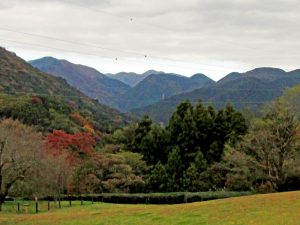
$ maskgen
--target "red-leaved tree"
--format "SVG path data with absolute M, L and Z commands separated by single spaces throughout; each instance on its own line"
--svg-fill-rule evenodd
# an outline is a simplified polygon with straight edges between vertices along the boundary
M 71 194 L 73 187 L 71 179 L 73 172 L 76 168 L 81 163 L 83 159 L 81 156 L 83 155 L 91 157 L 95 154 L 94 147 L 97 143 L 90 133 L 83 132 L 79 132 L 74 134 L 69 134 L 64 131 L 58 130 L 54 130 L 51 134 L 47 135 L 45 143 L 50 155 L 52 155 L 54 161 L 56 161 L 56 168 L 53 172 L 53 177 L 52 182 L 54 182 L 54 186 L 58 187 L 58 189 L 53 191 L 64 192 L 62 191 L 67 190 Z

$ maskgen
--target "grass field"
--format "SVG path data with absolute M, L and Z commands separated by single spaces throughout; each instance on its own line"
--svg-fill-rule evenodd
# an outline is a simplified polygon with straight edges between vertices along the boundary
M 18 214 L 7 211 L 0 213 L 0 224 L 26 224 L 47 225 L 54 224 L 75 225 L 96 224 L 111 225 L 115 224 L 124 225 L 132 225 L 136 224 L 147 225 L 154 225 L 158 224 L 167 225 L 205 225 L 241 225 L 245 224 L 270 225 L 283 225 L 300 224 L 300 192 L 291 192 L 287 193 L 281 193 L 249 196 L 186 204 L 174 205 L 129 205 L 107 204 L 102 203 L 86 204 L 82 206 L 78 203 L 74 206 L 70 208 L 66 207 L 38 214 Z

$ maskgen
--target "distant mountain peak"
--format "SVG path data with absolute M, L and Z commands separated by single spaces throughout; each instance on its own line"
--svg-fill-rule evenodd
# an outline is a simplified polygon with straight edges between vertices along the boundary
M 51 56 L 46 56 L 44 57 L 43 57 L 39 59 L 34 60 L 30 60 L 29 63 L 38 61 L 46 63 L 56 63 L 62 61 L 59 59 L 55 58 Z
M 282 78 L 282 77 L 286 76 L 287 72 L 283 70 L 278 68 L 266 67 L 262 67 L 254 69 L 242 74 L 244 76 L 255 77 L 262 80 L 267 81 L 271 81 Z
M 257 68 L 256 68 L 245 73 L 260 72 L 278 72 L 282 73 L 283 71 L 283 73 L 287 72 L 282 69 L 273 67 L 259 67 Z
M 148 76 L 154 74 L 164 74 L 164 72 L 163 71 L 149 70 L 145 72 L 141 75 Z
M 210 78 L 204 74 L 200 73 L 196 73 L 198 74 L 195 74 L 188 79 L 194 82 L 199 83 L 200 83 L 204 86 L 205 84 L 205 86 L 210 85 L 215 83 L 215 81 L 214 81 Z

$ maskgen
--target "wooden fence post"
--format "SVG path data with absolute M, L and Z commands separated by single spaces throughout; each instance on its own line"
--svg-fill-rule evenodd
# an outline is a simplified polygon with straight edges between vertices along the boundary
M 36 212 L 37 214 L 39 210 L 38 209 L 38 202 L 36 202 Z

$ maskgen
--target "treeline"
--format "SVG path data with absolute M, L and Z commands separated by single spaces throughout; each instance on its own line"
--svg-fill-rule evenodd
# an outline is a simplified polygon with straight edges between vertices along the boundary
M 200 103 L 195 106 L 188 102 L 181 103 L 165 128 L 155 124 L 146 116 L 138 125 L 134 132 L 133 140 L 127 139 L 124 148 L 142 154 L 150 169 L 149 175 L 147 177 L 147 191 L 154 192 L 200 191 L 205 191 L 213 189 L 213 184 L 210 180 L 209 170 L 212 166 L 221 161 L 224 151 L 224 147 L 227 142 L 233 144 L 240 140 L 247 130 L 246 121 L 241 113 L 237 112 L 230 106 L 217 111 L 210 107 L 205 107 Z M 114 138 L 118 139 L 117 134 Z

